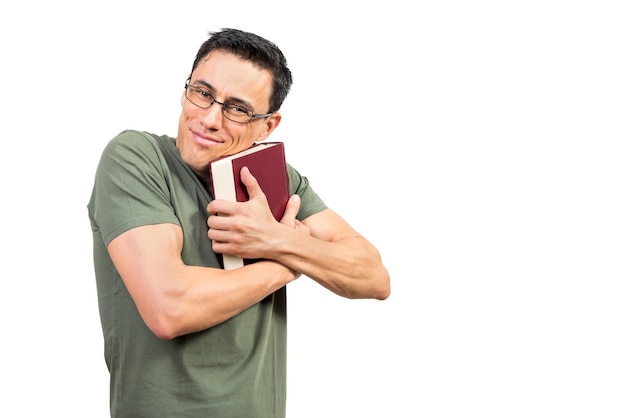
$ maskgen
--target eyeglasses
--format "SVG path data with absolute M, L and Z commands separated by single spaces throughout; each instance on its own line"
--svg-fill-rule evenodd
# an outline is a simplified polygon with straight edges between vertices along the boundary
M 219 104 L 221 106 L 223 115 L 227 119 L 237 123 L 248 123 L 254 119 L 265 118 L 272 116 L 273 112 L 265 114 L 254 114 L 253 112 L 238 104 L 226 102 L 224 103 L 217 101 L 211 93 L 199 87 L 185 83 L 185 97 L 194 105 L 204 109 L 207 109 L 215 103 Z

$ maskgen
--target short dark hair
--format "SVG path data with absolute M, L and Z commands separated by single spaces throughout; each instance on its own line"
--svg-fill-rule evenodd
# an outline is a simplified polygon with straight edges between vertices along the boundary
M 293 82 L 291 72 L 287 66 L 287 61 L 281 50 L 272 42 L 256 34 L 236 29 L 224 28 L 219 31 L 210 33 L 210 37 L 203 43 L 198 51 L 192 67 L 192 74 L 202 59 L 206 57 L 211 51 L 218 50 L 229 52 L 268 71 L 272 74 L 273 82 L 269 106 L 269 113 L 279 110 L 289 91 Z

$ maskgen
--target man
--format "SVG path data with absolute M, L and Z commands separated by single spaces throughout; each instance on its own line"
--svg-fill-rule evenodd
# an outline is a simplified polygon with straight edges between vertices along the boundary
M 213 200 L 209 192 L 209 161 L 246 149 L 254 143 L 265 140 L 281 122 L 279 110 L 291 86 L 292 77 L 282 52 L 272 43 L 252 33 L 227 29 L 212 34 L 199 50 L 181 98 L 182 109 L 176 138 L 125 130 L 108 144 L 98 166 L 88 210 L 94 236 L 94 258 L 99 306 L 105 342 L 105 358 L 111 375 L 110 396 L 112 417 L 285 417 L 286 373 L 286 285 L 302 274 L 343 297 L 386 299 L 390 291 L 389 276 L 375 247 L 359 234 L 316 195 L 305 178 L 289 165 L 290 200 L 280 223 L 273 218 L 264 195 L 253 176 L 244 168 L 241 175 L 250 197 L 248 202 Z M 222 270 L 219 256 L 223 253 L 262 260 L 234 270 Z

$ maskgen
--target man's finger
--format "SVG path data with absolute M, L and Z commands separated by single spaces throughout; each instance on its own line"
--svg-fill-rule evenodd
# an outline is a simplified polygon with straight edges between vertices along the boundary
M 295 227 L 295 219 L 300 207 L 300 199 L 299 195 L 295 194 L 290 197 L 288 201 L 282 218 L 281 219 L 281 223 L 282 223 L 293 228 Z
M 251 173 L 248 167 L 244 166 L 240 172 L 240 176 L 241 180 L 246 187 L 249 198 L 249 200 L 261 197 L 266 197 L 262 190 L 255 177 Z

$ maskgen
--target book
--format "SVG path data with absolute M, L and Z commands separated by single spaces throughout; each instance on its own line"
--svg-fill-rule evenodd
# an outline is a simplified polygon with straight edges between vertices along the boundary
M 245 165 L 257 180 L 267 199 L 271 212 L 276 220 L 280 220 L 284 213 L 289 197 L 290 197 L 284 147 L 283 142 L 261 142 L 253 145 L 249 148 L 233 155 L 222 157 L 210 162 L 209 166 L 213 198 L 240 202 L 247 201 L 249 198 L 246 187 L 241 180 L 240 171 Z M 222 254 L 223 265 L 224 269 L 232 269 L 240 267 L 254 261 L 227 254 Z

